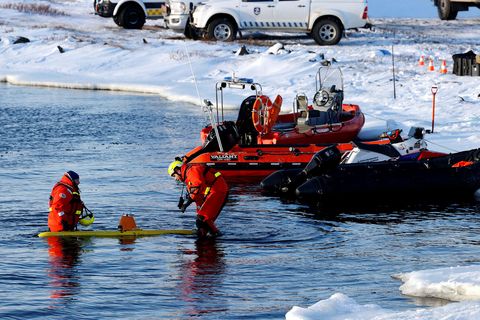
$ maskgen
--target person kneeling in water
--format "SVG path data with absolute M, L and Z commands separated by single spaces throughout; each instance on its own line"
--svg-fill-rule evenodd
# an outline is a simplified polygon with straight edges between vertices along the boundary
M 221 176 L 220 172 L 216 172 L 212 169 L 205 165 L 199 164 L 188 164 L 178 160 L 174 160 L 170 165 L 168 169 L 168 174 L 186 185 L 187 191 L 187 200 L 184 204 L 181 197 L 179 204 L 179 208 L 183 213 L 190 204 L 190 203 L 195 202 L 197 206 L 197 215 L 196 224 L 199 237 L 203 237 L 209 234 L 212 236 L 217 236 L 221 233 L 214 223 L 227 201 L 229 189 L 225 179 Z
M 48 227 L 51 232 L 70 231 L 76 230 L 78 222 L 86 227 L 94 222 L 94 217 L 92 212 L 85 208 L 84 204 L 80 197 L 80 191 L 79 187 L 80 181 L 79 175 L 73 171 L 67 171 L 62 177 L 54 186 L 51 192 L 49 203 Z M 88 211 L 88 215 L 83 215 L 84 211 Z

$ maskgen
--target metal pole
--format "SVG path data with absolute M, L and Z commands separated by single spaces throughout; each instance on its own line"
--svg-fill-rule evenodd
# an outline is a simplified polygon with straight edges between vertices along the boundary
M 394 99 L 396 99 L 396 83 L 395 70 L 394 53 L 394 46 L 392 43 L 392 64 L 393 80 L 393 85 L 394 95 Z
M 435 112 L 435 100 L 436 94 L 438 91 L 438 87 L 436 86 L 432 86 L 431 90 L 432 94 L 432 127 L 431 131 L 433 134 L 434 130 L 434 126 Z
M 212 108 L 213 104 L 209 101 L 206 99 L 204 99 L 204 106 L 209 116 L 212 128 L 212 130 L 214 130 L 216 137 L 217 138 L 220 151 L 221 152 L 223 152 L 224 151 L 223 146 L 221 141 L 219 132 L 218 128 L 218 124 L 216 120 L 215 122 L 213 115 L 212 114 Z

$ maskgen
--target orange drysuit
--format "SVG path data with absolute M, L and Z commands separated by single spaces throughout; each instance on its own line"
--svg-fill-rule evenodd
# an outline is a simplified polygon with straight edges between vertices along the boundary
M 197 204 L 197 225 L 200 235 L 204 235 L 205 233 L 210 231 L 213 235 L 218 233 L 219 231 L 214 222 L 217 218 L 226 202 L 228 195 L 228 186 L 225 180 L 220 173 L 204 165 L 192 164 L 183 164 L 181 168 L 181 179 L 185 183 L 189 196 Z
M 64 175 L 59 182 L 56 183 L 51 192 L 49 204 L 49 209 L 48 224 L 50 231 L 54 232 L 63 231 L 73 231 L 76 227 L 83 209 L 83 203 L 80 198 L 80 192 L 78 186 L 70 179 L 68 175 Z

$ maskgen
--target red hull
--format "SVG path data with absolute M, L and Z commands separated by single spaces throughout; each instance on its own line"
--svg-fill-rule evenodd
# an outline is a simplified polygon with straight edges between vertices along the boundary
M 270 133 L 266 134 L 260 134 L 257 138 L 257 144 L 261 145 L 278 144 L 284 145 L 303 144 L 320 144 L 343 143 L 347 143 L 351 141 L 357 136 L 364 124 L 365 118 L 358 105 L 348 104 L 342 106 L 343 111 L 339 122 L 335 123 L 312 126 L 294 126 L 300 114 L 280 114 L 276 123 L 278 125 L 292 124 L 291 129 L 285 130 L 279 130 L 274 127 Z M 211 130 L 211 125 L 202 129 L 201 134 L 201 142 L 204 143 L 206 138 Z
M 297 126 L 293 130 L 287 131 L 279 131 L 273 130 L 269 133 L 264 135 L 259 135 L 258 140 L 258 144 L 289 144 L 312 143 L 344 143 L 352 141 L 359 133 L 365 122 L 365 118 L 358 105 L 345 104 L 342 106 L 343 112 L 340 122 L 336 123 L 319 125 L 312 127 L 307 127 L 303 128 Z M 286 123 L 293 116 L 289 114 L 284 116 L 280 116 L 277 123 Z
M 273 145 L 242 147 L 237 145 L 227 152 L 211 152 L 200 154 L 188 163 L 198 163 L 207 165 L 222 173 L 229 183 L 244 182 L 259 182 L 267 176 L 275 171 L 282 169 L 303 168 L 311 159 L 313 155 L 324 148 L 329 145 L 315 145 L 296 145 L 289 146 Z M 338 144 L 339 149 L 343 152 L 350 150 L 354 147 L 350 143 Z M 199 149 L 195 149 L 185 156 L 188 157 Z

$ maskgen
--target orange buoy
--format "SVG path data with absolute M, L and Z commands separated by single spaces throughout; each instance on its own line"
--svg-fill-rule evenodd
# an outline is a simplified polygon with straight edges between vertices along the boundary
M 126 231 L 130 231 L 137 230 L 137 226 L 133 215 L 125 214 L 123 214 L 120 219 L 118 227 L 119 231 L 123 232 Z

